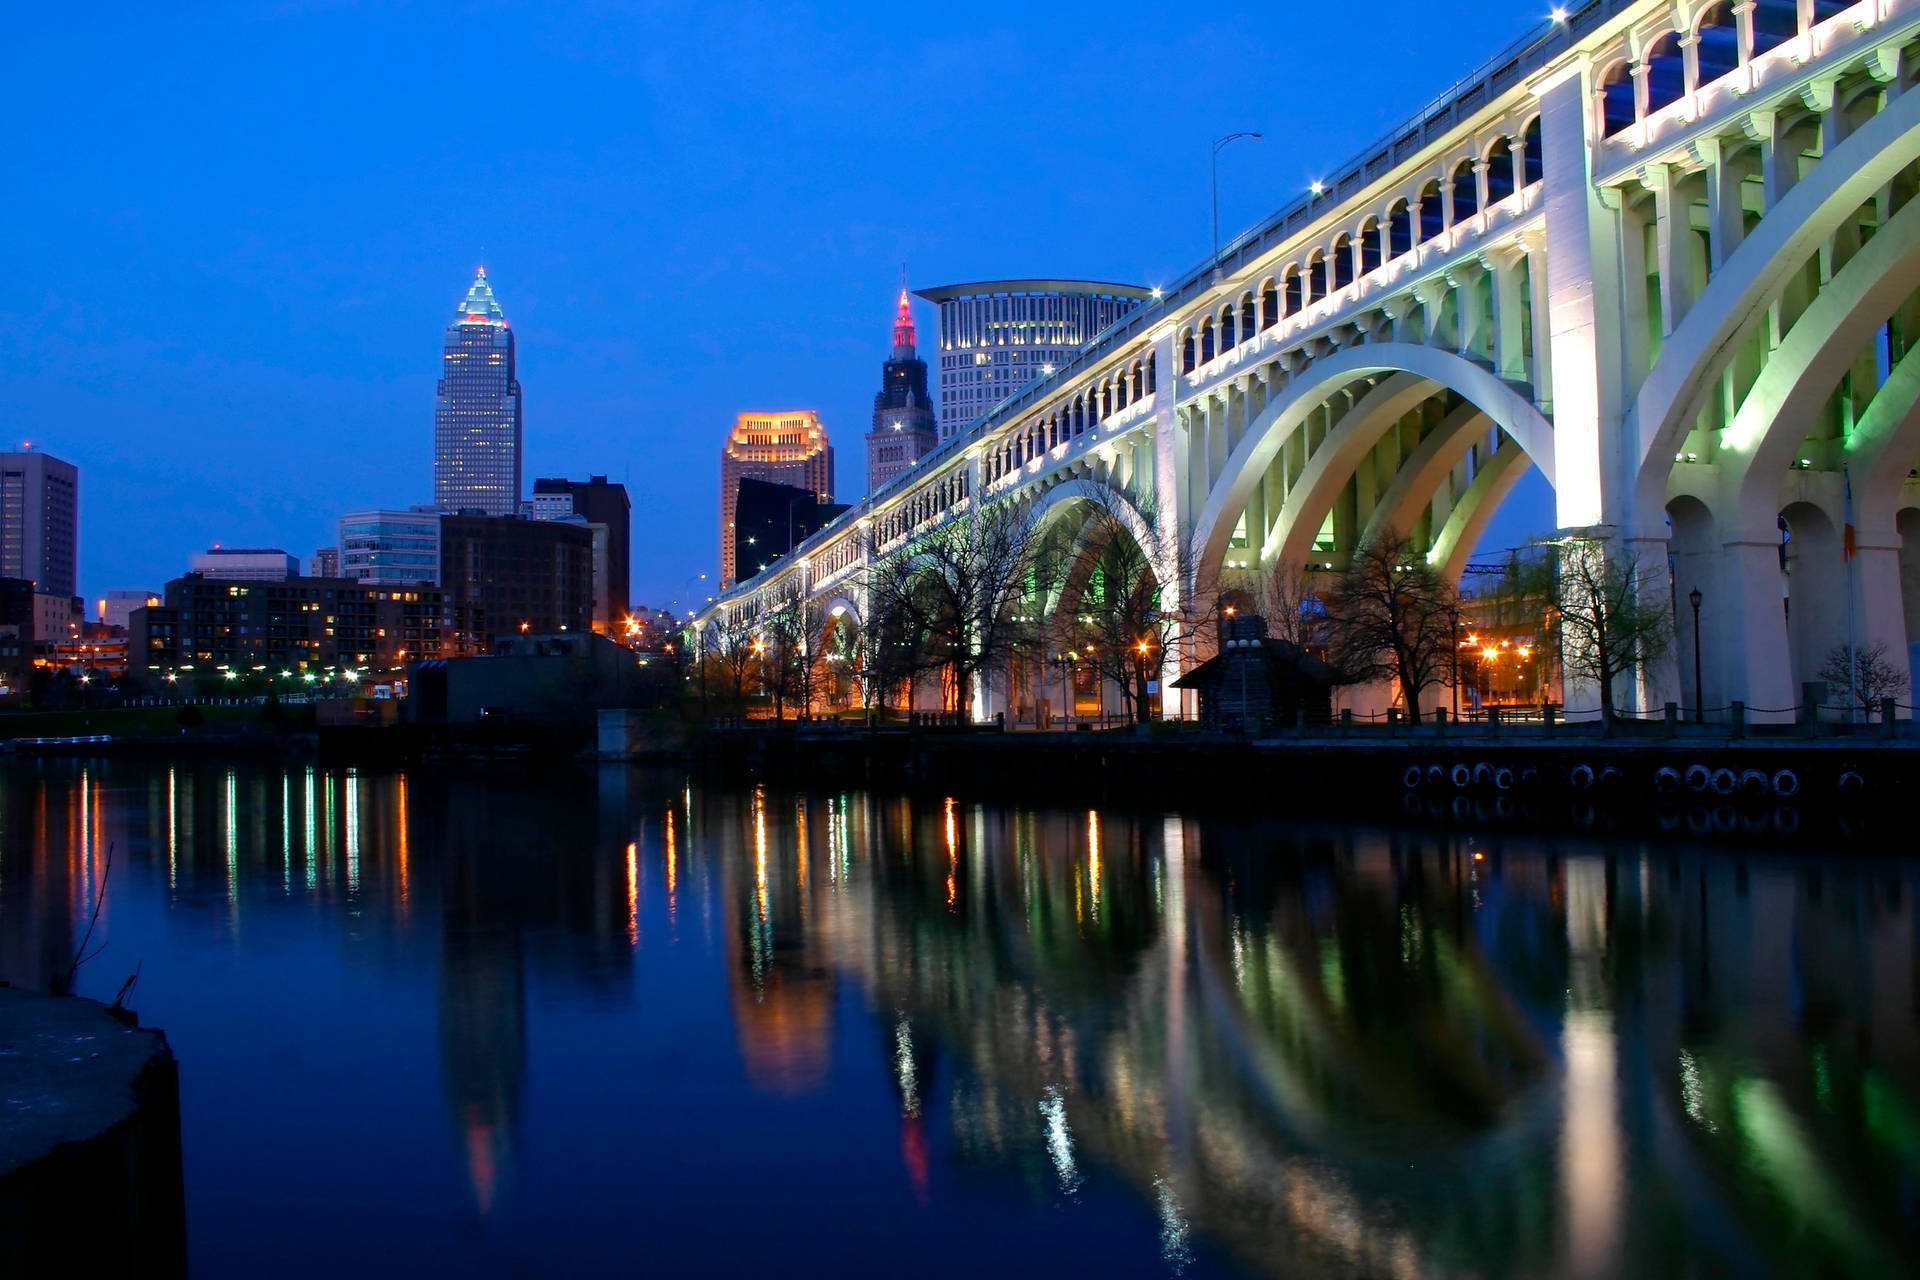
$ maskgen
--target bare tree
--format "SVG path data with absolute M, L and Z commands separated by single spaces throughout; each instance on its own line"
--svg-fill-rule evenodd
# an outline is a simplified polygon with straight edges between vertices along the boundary
M 1896 662 L 1888 658 L 1884 643 L 1876 642 L 1864 647 L 1855 647 L 1850 655 L 1847 645 L 1836 646 L 1829 651 L 1817 675 L 1833 689 L 1851 690 L 1851 700 L 1859 703 L 1869 723 L 1876 706 L 1885 698 L 1897 698 L 1909 690 L 1909 677 Z
M 1265 619 L 1269 637 L 1285 641 L 1304 651 L 1325 645 L 1325 607 L 1303 569 L 1296 565 L 1283 565 L 1264 575 L 1245 571 L 1225 580 L 1229 595 L 1245 600 L 1246 605 Z
M 903 691 L 910 704 L 910 691 L 928 662 L 921 618 L 922 602 L 917 593 L 911 556 L 897 552 L 870 564 L 866 574 L 867 609 L 862 625 L 860 674 L 867 706 L 884 716 L 892 696 Z
M 1554 605 L 1553 637 L 1557 642 L 1563 671 L 1577 681 L 1593 683 L 1598 688 L 1603 719 L 1615 715 L 1614 681 L 1663 656 L 1673 641 L 1673 623 L 1664 590 L 1649 590 L 1650 585 L 1665 580 L 1665 570 L 1642 562 L 1618 544 L 1585 534 L 1549 540 L 1551 554 L 1518 566 L 1520 594 L 1542 596 Z
M 813 689 L 813 664 L 815 657 L 809 644 L 812 610 L 810 602 L 803 594 L 787 600 L 770 614 L 761 628 L 758 639 L 762 687 L 772 698 L 775 719 L 784 719 L 787 705 L 793 703 L 798 705 L 803 715 L 811 709 Z
M 1420 722 L 1419 698 L 1425 689 L 1438 683 L 1453 644 L 1452 617 L 1457 608 L 1457 593 L 1443 575 L 1399 532 L 1390 530 L 1375 542 L 1359 548 L 1325 600 L 1331 662 L 1348 680 L 1361 681 L 1391 677 L 1397 682 L 1411 721 Z
M 883 566 L 874 583 L 884 592 L 878 614 L 916 650 L 919 658 L 942 675 L 943 701 L 949 711 L 965 711 L 988 672 L 1003 667 L 1016 633 L 1015 606 L 1025 595 L 1030 551 L 1025 523 L 1014 503 L 1000 500 L 960 514 L 910 541 Z
M 720 611 L 703 632 L 702 662 L 715 678 L 730 710 L 737 715 L 743 710 L 746 698 L 755 685 L 761 654 L 756 651 L 757 638 L 752 624 L 741 613 Z

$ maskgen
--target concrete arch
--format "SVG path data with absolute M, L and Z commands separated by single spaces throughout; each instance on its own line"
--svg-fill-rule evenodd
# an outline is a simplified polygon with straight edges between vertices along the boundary
M 1857 506 L 1869 520 L 1899 510 L 1906 481 L 1920 452 L 1920 345 L 1910 349 L 1890 371 L 1845 442 L 1844 454 L 1853 471 Z
M 1902 301 L 1920 289 L 1920 198 L 1898 211 L 1842 268 L 1817 295 L 1770 356 L 1734 418 L 1722 434 L 1719 454 L 1734 500 L 1729 516 L 1743 527 L 1761 519 L 1771 525 L 1773 501 L 1780 480 L 1805 436 L 1804 424 L 1813 419 L 1862 348 Z
M 822 628 L 830 624 L 831 620 L 840 617 L 851 617 L 856 628 L 860 625 L 864 612 L 863 604 L 844 592 L 839 592 L 821 603 Z M 843 611 L 835 614 L 836 609 Z
M 1720 375 L 1784 288 L 1792 271 L 1813 255 L 1849 215 L 1920 155 L 1920 94 L 1901 94 L 1841 142 L 1779 200 L 1714 273 L 1680 324 L 1664 343 L 1659 359 L 1645 380 L 1624 422 L 1626 437 L 1634 442 L 1635 500 L 1640 510 L 1660 509 L 1672 456 L 1716 389 Z
M 1427 503 L 1445 479 L 1491 425 L 1483 410 L 1470 403 L 1459 406 L 1417 445 L 1404 462 L 1374 508 L 1359 539 L 1360 546 L 1373 543 L 1390 529 L 1406 530 L 1419 507 Z
M 1428 563 L 1439 568 L 1447 581 L 1457 583 L 1481 535 L 1507 494 L 1527 470 L 1531 459 L 1514 439 L 1503 440 L 1478 470 L 1472 483 L 1462 496 L 1428 552 Z
M 1079 478 L 1053 485 L 1035 499 L 1023 515 L 1024 536 L 1029 540 L 1041 536 L 1052 525 L 1070 519 L 1075 508 L 1083 505 L 1100 507 L 1111 512 L 1151 561 L 1155 572 L 1162 582 L 1175 581 L 1174 566 L 1167 566 L 1156 552 L 1158 545 L 1151 523 L 1126 493 L 1094 480 Z M 1085 543 L 1084 528 L 1075 532 L 1069 558 L 1076 562 L 1081 558 Z M 1056 583 L 1046 603 L 1047 612 L 1053 611 L 1064 591 L 1062 585 Z
M 1194 549 L 1200 565 L 1218 564 L 1255 486 L 1292 433 L 1334 391 L 1368 375 L 1388 375 L 1342 421 L 1336 433 L 1404 405 L 1385 422 L 1411 409 L 1438 388 L 1448 388 L 1479 408 L 1525 451 L 1552 484 L 1555 473 L 1552 427 L 1526 396 L 1483 366 L 1451 352 L 1414 343 L 1370 343 L 1342 350 L 1310 365 L 1260 414 L 1227 460 L 1194 524 Z M 1329 439 L 1309 462 L 1294 492 L 1310 492 L 1309 472 L 1331 472 L 1335 449 L 1346 459 L 1341 484 L 1380 430 L 1361 445 L 1356 431 L 1340 446 Z M 1296 500 L 1291 492 L 1283 505 L 1282 526 Z

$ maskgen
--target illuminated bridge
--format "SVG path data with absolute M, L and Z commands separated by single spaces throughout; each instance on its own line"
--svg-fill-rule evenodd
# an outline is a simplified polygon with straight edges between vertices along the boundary
M 1391 527 L 1456 576 L 1497 505 L 1529 467 L 1552 484 L 1558 526 L 1603 537 L 1622 554 L 1674 568 L 1644 589 L 1681 600 L 1671 654 L 1623 692 L 1625 703 L 1788 708 L 1847 631 L 1903 656 L 1920 623 L 1920 202 L 1919 0 L 1747 0 L 1734 4 L 1592 0 L 1515 44 L 1385 138 L 1104 334 L 1051 377 L 1020 392 L 695 620 L 699 629 L 749 624 L 786 600 L 806 599 L 825 626 L 862 613 L 866 567 L 981 504 L 1012 500 L 1036 529 L 1112 510 L 1139 536 L 1177 608 L 1224 571 L 1338 567 L 1366 540 Z M 1694 681 L 1688 592 L 1700 590 L 1701 688 Z M 990 715 L 1004 695 L 989 687 L 973 697 L 975 715 Z M 1843 558 L 1849 482 L 1855 557 Z M 1184 661 L 1170 646 L 1165 677 Z

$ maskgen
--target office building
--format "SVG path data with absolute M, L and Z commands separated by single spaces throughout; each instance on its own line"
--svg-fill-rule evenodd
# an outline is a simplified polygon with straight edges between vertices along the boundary
M 736 574 L 735 509 L 741 479 L 748 478 L 809 491 L 817 503 L 833 502 L 833 450 L 815 411 L 795 410 L 780 412 L 740 414 L 722 452 L 720 482 L 720 571 L 722 588 L 733 584 L 740 575 Z
M 953 285 L 918 291 L 916 295 L 937 305 L 938 329 L 937 415 L 942 440 L 965 429 L 999 402 L 1066 363 L 1086 343 L 1152 296 L 1150 290 L 1104 282 L 1028 279 Z
M 129 624 L 132 611 L 138 608 L 160 604 L 162 600 L 160 594 L 152 591 L 119 589 L 108 591 L 96 600 L 97 621 L 113 627 L 125 629 Z
M 345 513 L 337 520 L 338 576 L 356 582 L 386 586 L 439 583 L 440 513 L 429 507 L 417 507 L 406 510 L 374 509 Z
M 25 450 L 0 454 L 0 576 L 32 580 L 43 593 L 72 597 L 77 589 L 78 468 L 44 453 Z
M 742 578 L 752 577 L 768 567 L 848 508 L 846 504 L 822 503 L 811 490 L 761 481 L 747 476 L 738 482 L 735 526 L 737 565 Z
M 281 549 L 227 548 L 216 546 L 191 557 L 189 572 L 211 578 L 232 581 L 281 581 L 301 575 L 298 559 Z
M 597 540 L 594 570 L 594 628 L 604 634 L 616 634 L 616 627 L 623 624 L 630 607 L 630 504 L 625 485 L 609 482 L 605 475 L 593 475 L 586 482 L 556 478 L 535 479 L 532 495 L 532 511 L 534 519 L 562 519 L 577 517 L 592 526 L 604 526 L 606 536 Z
M 939 440 L 935 412 L 928 390 L 928 365 L 915 352 L 915 333 L 907 290 L 901 289 L 893 327 L 891 356 L 883 365 L 883 387 L 875 398 L 871 429 L 867 436 L 867 490 L 873 493 L 935 448 Z
M 338 545 L 319 548 L 307 559 L 307 577 L 340 577 L 340 555 Z
M 494 638 L 520 632 L 590 631 L 593 619 L 593 532 L 582 523 L 450 514 L 441 519 L 441 584 L 456 604 L 469 610 L 476 628 L 490 645 Z
M 477 273 L 453 323 L 446 330 L 436 403 L 434 445 L 434 505 L 442 511 L 473 511 L 496 516 L 513 515 L 519 508 L 522 428 L 520 387 L 516 379 L 514 337 L 482 267 Z
M 392 590 L 337 578 L 223 579 L 191 574 L 166 583 L 162 602 L 132 611 L 127 650 L 134 675 L 162 676 L 169 672 L 301 672 L 329 668 L 393 668 L 413 659 L 457 656 L 481 649 L 468 617 L 447 591 L 431 587 Z

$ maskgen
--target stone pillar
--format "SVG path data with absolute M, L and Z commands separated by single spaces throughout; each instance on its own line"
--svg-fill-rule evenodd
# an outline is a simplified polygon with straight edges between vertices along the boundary
M 1179 398 L 1183 376 L 1176 361 L 1177 328 L 1169 323 L 1152 336 L 1155 358 L 1163 375 L 1158 378 L 1150 430 L 1152 443 L 1151 488 L 1149 507 L 1154 522 L 1156 574 L 1163 584 L 1162 609 L 1177 614 L 1190 608 L 1192 591 L 1190 556 L 1181 552 L 1194 535 L 1192 526 L 1195 513 L 1188 490 L 1189 430 L 1178 423 L 1175 405 Z M 1179 714 L 1179 702 L 1169 697 L 1171 686 L 1187 669 L 1179 643 L 1165 646 L 1160 674 L 1163 716 Z
M 1908 668 L 1908 637 L 1900 555 L 1903 542 L 1891 517 L 1881 520 L 1861 519 L 1856 528 L 1856 552 L 1851 566 L 1854 640 L 1857 652 L 1881 645 L 1886 661 L 1904 673 Z M 1910 693 L 1895 700 L 1911 705 L 1914 700 Z
M 1507 382 L 1524 382 L 1528 380 L 1523 339 L 1527 322 L 1522 296 L 1520 275 L 1522 256 L 1519 251 L 1502 247 L 1481 255 L 1481 263 L 1491 277 L 1490 306 L 1493 329 L 1492 350 L 1495 373 Z
M 1621 379 L 1617 226 L 1589 181 L 1588 103 L 1591 96 L 1591 67 L 1579 60 L 1539 85 L 1544 166 L 1541 199 L 1544 221 L 1547 306 L 1553 382 L 1557 522 L 1563 529 L 1624 522 L 1615 512 L 1631 502 L 1621 420 L 1628 393 Z
M 1676 198 L 1677 179 L 1670 165 L 1655 164 L 1645 167 L 1644 180 L 1653 193 L 1655 206 L 1657 269 L 1660 285 L 1662 335 L 1672 334 L 1692 302 L 1691 271 L 1687 238 L 1691 233 L 1691 211 L 1686 201 Z
M 1744 237 L 1744 213 L 1741 201 L 1741 174 L 1728 163 L 1725 146 L 1719 138 L 1702 138 L 1693 144 L 1694 155 L 1704 165 L 1708 203 L 1709 241 L 1709 269 L 1716 272 Z
M 1756 723 L 1789 722 L 1799 695 L 1793 684 L 1779 560 L 1780 541 L 1776 530 L 1751 530 L 1723 544 L 1720 582 L 1724 604 L 1723 625 L 1709 630 L 1721 668 L 1722 684 L 1730 699 L 1747 703 L 1749 719 Z

